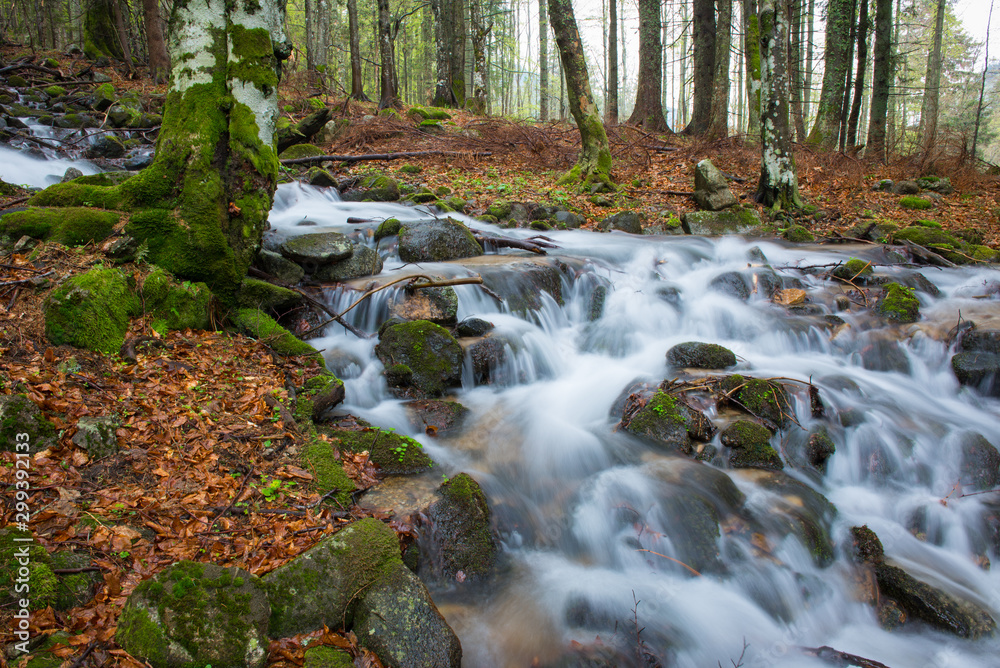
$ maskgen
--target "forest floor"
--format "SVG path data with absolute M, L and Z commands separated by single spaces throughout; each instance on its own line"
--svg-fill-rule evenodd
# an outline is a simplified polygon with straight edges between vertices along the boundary
M 143 666 L 114 645 L 113 636 L 123 601 L 139 582 L 179 559 L 210 560 L 264 574 L 366 512 L 317 506 L 318 494 L 309 490 L 310 473 L 300 468 L 294 455 L 302 437 L 265 400 L 287 398 L 286 380 L 315 372 L 304 359 L 280 359 L 260 342 L 229 333 L 182 331 L 159 336 L 145 317 L 133 321 L 127 338 L 150 337 L 151 345 L 136 352 L 135 360 L 48 344 L 41 307 L 47 290 L 27 282 L 36 276 L 51 284 L 100 262 L 103 256 L 94 245 L 73 249 L 43 243 L 32 257 L 15 253 L 0 258 L 0 391 L 26 393 L 61 430 L 55 445 L 32 459 L 31 486 L 32 529 L 49 552 L 71 546 L 91 556 L 95 595 L 85 604 L 60 613 L 48 608 L 32 615 L 32 633 L 46 635 L 62 630 L 74 634 L 52 653 L 75 666 Z M 750 204 L 759 168 L 758 148 L 741 137 L 708 144 L 676 135 L 651 136 L 623 125 L 609 128 L 615 160 L 613 176 L 621 186 L 610 207 L 599 207 L 555 182 L 576 158 L 577 134 L 568 124 L 477 117 L 453 111 L 454 126 L 443 135 L 428 135 L 407 118 L 377 117 L 372 103 L 352 103 L 341 113 L 354 121 L 336 143 L 320 146 L 335 155 L 427 150 L 460 151 L 463 155 L 406 159 L 424 169 L 416 176 L 398 171 L 403 161 L 358 163 L 337 168 L 339 177 L 375 171 L 433 189 L 443 184 L 472 202 L 473 214 L 497 199 L 560 205 L 586 215 L 589 228 L 608 215 L 629 208 L 652 218 L 693 210 L 693 166 L 705 157 L 739 180 L 731 183 L 735 196 Z M 910 212 L 898 207 L 898 196 L 871 192 L 877 180 L 919 177 L 918 162 L 900 157 L 882 165 L 796 146 L 801 195 L 826 213 L 805 223 L 818 235 L 847 231 L 865 215 L 904 221 L 933 218 L 949 229 L 977 228 L 990 246 L 1000 246 L 1000 179 L 955 164 L 946 169 L 957 192 L 942 199 L 932 211 Z M 269 666 L 300 666 L 305 645 L 314 641 L 347 649 L 365 665 L 380 665 L 352 636 L 322 632 L 271 644 Z M 94 461 L 72 443 L 78 418 L 117 414 L 119 452 Z M 106 68 L 116 88 L 161 95 L 165 89 Z M 306 88 L 291 85 L 284 101 L 295 121 L 310 111 Z M 345 458 L 347 472 L 364 488 L 375 475 L 365 460 Z M 0 610 L 0 647 L 13 641 L 8 608 Z M 3 452 L 0 485 L 13 484 L 13 454 Z M 140 281 L 150 268 L 144 265 L 125 266 Z M 412 529 L 398 522 L 394 527 L 405 541 Z M 0 510 L 4 525 L 13 518 L 9 503 Z M 0 199 L 1 209 L 24 194 Z

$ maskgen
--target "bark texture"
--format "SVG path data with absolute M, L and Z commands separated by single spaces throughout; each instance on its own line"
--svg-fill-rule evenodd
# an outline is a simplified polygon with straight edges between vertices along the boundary
M 548 33 L 549 29 L 546 2 L 542 0 L 539 4 L 539 63 L 540 79 L 539 102 L 539 117 L 542 122 L 548 121 L 549 115 L 549 70 Z
M 846 145 L 848 149 L 853 150 L 857 144 L 859 119 L 864 88 L 865 73 L 867 69 L 868 55 L 867 45 L 868 33 L 868 0 L 862 0 L 860 4 L 857 37 L 857 64 L 854 85 L 854 93 L 849 117 L 847 123 L 847 134 Z
M 664 132 L 668 130 L 662 107 L 662 81 L 661 77 L 662 61 L 660 13 L 658 0 L 639 0 L 639 31 L 640 35 L 639 54 L 639 70 L 636 100 L 633 112 L 628 121 L 629 124 L 639 126 L 651 132 Z
M 936 140 L 942 59 L 941 53 L 942 45 L 944 17 L 946 9 L 946 0 L 938 0 L 933 44 L 932 49 L 928 56 L 924 95 L 921 110 L 921 143 L 925 160 L 933 148 Z
M 380 62 L 380 94 L 379 109 L 401 107 L 401 102 L 398 95 L 398 79 L 395 65 L 394 48 L 394 43 L 389 5 L 389 0 L 377 0 L 378 14 L 378 31 Z
M 687 134 L 700 135 L 707 131 L 711 118 L 711 111 L 716 50 L 715 43 L 716 25 L 714 0 L 693 0 L 693 44 L 694 52 L 693 97 L 691 119 L 684 131 Z
M 369 101 L 368 96 L 364 93 L 360 47 L 360 35 L 357 11 L 357 0 L 347 0 L 350 59 L 351 73 L 351 90 L 350 99 Z
M 848 60 L 849 42 L 853 20 L 853 0 L 830 0 L 827 19 L 825 49 L 825 65 L 823 81 L 814 124 L 807 139 L 808 143 L 833 148 L 837 143 L 848 69 L 850 64 Z
M 894 75 L 891 60 L 893 22 L 892 13 L 892 0 L 876 0 L 873 76 L 866 155 L 885 161 L 886 130 L 890 85 Z
M 490 27 L 485 24 L 482 14 L 481 0 L 469 0 L 471 41 L 473 56 L 473 70 L 472 97 L 469 103 L 470 110 L 477 115 L 486 115 L 488 108 L 488 67 L 486 49 Z
M 732 0 L 717 0 L 718 12 L 716 25 L 715 54 L 711 108 L 711 116 L 707 136 L 712 139 L 728 137 L 729 83 L 730 50 L 732 39 Z
M 560 183 L 577 185 L 581 191 L 596 192 L 616 189 L 610 177 L 611 157 L 607 136 L 599 111 L 593 99 L 581 40 L 570 0 L 547 0 L 550 21 L 560 53 L 566 86 L 569 106 L 581 137 L 581 150 L 576 165 L 560 179 Z
M 606 118 L 608 123 L 618 124 L 618 51 L 617 0 L 609 0 L 609 26 L 607 38 L 607 82 L 606 89 L 607 101 Z M 640 55 L 642 52 L 642 11 L 640 7 Z
M 143 6 L 144 26 L 146 34 L 150 73 L 156 85 L 168 81 L 170 64 L 164 35 L 163 26 L 159 11 L 158 0 L 143 0 Z
M 745 33 L 744 53 L 746 74 L 746 89 L 748 101 L 748 113 L 747 132 L 749 136 L 760 136 L 761 90 L 761 68 L 759 20 L 756 0 L 742 0 L 743 14 L 743 22 Z

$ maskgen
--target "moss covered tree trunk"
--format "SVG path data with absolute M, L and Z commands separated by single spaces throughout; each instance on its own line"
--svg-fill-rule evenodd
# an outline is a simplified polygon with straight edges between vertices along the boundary
M 253 257 L 257 254 L 276 185 L 278 162 L 274 146 L 274 130 L 277 117 L 277 89 L 280 61 L 291 53 L 283 31 L 284 9 L 276 0 L 176 0 L 172 14 L 169 47 L 173 69 L 153 165 L 118 185 L 102 185 L 100 175 L 53 186 L 35 196 L 29 204 L 48 206 L 91 206 L 127 212 L 129 219 L 124 231 L 148 246 L 148 259 L 179 277 L 207 283 L 224 302 L 233 302 Z
M 826 28 L 824 71 L 823 81 L 814 124 L 807 139 L 808 143 L 821 145 L 827 148 L 835 148 L 838 140 L 841 114 L 849 66 L 848 53 L 854 12 L 852 0 L 830 0 Z
M 111 58 L 122 59 L 124 54 L 119 39 L 113 4 L 117 0 L 88 0 L 84 17 L 84 51 L 86 56 L 91 59 L 96 59 L 102 56 Z
M 743 18 L 745 29 L 744 53 L 746 72 L 746 89 L 748 100 L 748 114 L 747 133 L 752 137 L 760 134 L 761 89 L 760 34 L 757 4 L 756 0 L 743 0 Z
M 661 75 L 662 63 L 660 5 L 659 0 L 640 0 L 639 5 L 639 72 L 635 107 L 627 123 L 640 126 L 651 132 L 664 132 L 668 130 L 662 107 L 662 80 Z
M 578 185 L 580 191 L 614 190 L 615 186 L 610 179 L 611 157 L 607 135 L 591 91 L 583 48 L 570 0 L 548 0 L 549 17 L 559 50 L 565 80 L 570 111 L 577 125 L 581 138 L 581 150 L 576 165 L 560 179 L 560 183 Z
M 756 196 L 757 201 L 772 209 L 785 210 L 801 207 L 802 203 L 799 197 L 796 170 L 791 147 L 791 136 L 788 114 L 788 78 L 787 74 L 788 0 L 764 0 L 759 13 L 762 85 L 761 135 L 762 141 L 761 171 Z
M 714 65 L 713 86 L 711 105 L 711 115 L 707 135 L 710 140 L 728 137 L 729 92 L 730 84 L 729 72 L 730 66 L 730 52 L 732 40 L 732 0 L 717 0 L 718 14 L 716 24 L 716 37 L 715 42 L 716 52 Z
M 894 74 L 891 60 L 893 19 L 892 14 L 892 0 L 876 0 L 873 77 L 872 78 L 872 92 L 867 141 L 866 156 L 875 157 L 881 161 L 885 160 L 885 153 L 887 118 L 890 84 Z

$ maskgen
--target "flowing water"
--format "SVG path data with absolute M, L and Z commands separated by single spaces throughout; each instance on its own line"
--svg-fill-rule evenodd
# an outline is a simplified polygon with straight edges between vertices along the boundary
M 874 247 L 791 246 L 741 238 L 652 237 L 568 231 L 546 233 L 561 247 L 543 260 L 563 263 L 562 301 L 543 293 L 537 309 L 517 316 L 475 285 L 458 286 L 459 320 L 473 315 L 491 321 L 512 346 L 492 384 L 475 385 L 471 365 L 452 397 L 472 410 L 464 431 L 453 438 L 430 438 L 410 425 L 404 406 L 386 388 L 371 340 L 359 339 L 336 324 L 314 343 L 347 380 L 346 411 L 417 438 L 438 463 L 434 475 L 469 472 L 484 486 L 503 543 L 500 575 L 483 585 L 433 584 L 435 599 L 462 641 L 466 666 L 638 665 L 641 648 L 667 665 L 706 668 L 741 661 L 744 666 L 823 666 L 799 649 L 826 645 L 894 667 L 998 666 L 998 638 L 965 640 L 916 624 L 892 631 L 882 630 L 843 549 L 850 527 L 867 523 L 881 538 L 888 557 L 916 576 L 1000 615 L 1000 577 L 983 565 L 996 551 L 982 518 L 993 495 L 962 496 L 959 441 L 971 431 L 1000 444 L 1000 402 L 959 386 L 950 369 L 949 331 L 961 316 L 993 328 L 1000 310 L 990 294 L 1000 276 L 993 268 L 920 269 L 941 290 L 938 298 L 919 291 L 923 317 L 917 325 L 889 327 L 858 306 L 836 313 L 835 298 L 843 290 L 807 268 L 857 257 L 881 260 Z M 684 340 L 721 343 L 739 356 L 735 373 L 787 379 L 797 422 L 773 439 L 787 460 L 811 428 L 824 423 L 837 447 L 824 475 L 787 467 L 776 488 L 772 474 L 708 465 L 664 453 L 616 429 L 623 392 L 637 381 L 656 382 L 679 375 L 666 365 L 665 351 Z M 373 226 L 355 219 L 426 218 L 427 212 L 389 204 L 340 203 L 335 194 L 297 185 L 280 186 L 271 221 L 275 236 L 334 229 L 370 245 Z M 809 488 L 822 493 L 838 509 L 830 531 L 836 548 L 832 563 L 821 565 L 787 519 L 810 504 Z M 686 512 L 693 498 L 715 507 L 721 519 L 717 561 L 698 574 L 681 562 L 698 534 Z M 500 258 L 403 267 L 391 245 L 379 249 L 386 261 L 383 277 L 403 270 L 455 277 L 500 270 L 525 252 L 503 252 Z M 767 263 L 785 285 L 802 286 L 815 306 L 794 316 L 762 295 Z M 727 270 L 758 274 L 760 288 L 746 302 L 712 290 L 708 283 Z M 374 331 L 388 312 L 389 289 L 354 308 L 347 318 L 360 329 Z M 352 288 L 329 289 L 329 302 L 340 310 L 355 299 L 366 278 Z M 804 384 L 811 379 L 820 392 L 827 418 L 813 420 Z M 466 218 L 478 230 L 526 238 L 526 230 L 503 230 Z M 566 655 L 611 657 L 607 663 L 559 663 Z M 602 315 L 589 319 L 597 287 L 607 288 Z M 903 280 L 915 271 L 887 266 L 878 271 Z M 723 423 L 732 418 L 707 405 L 708 416 Z M 509 267 L 509 281 L 517 283 L 519 268 Z

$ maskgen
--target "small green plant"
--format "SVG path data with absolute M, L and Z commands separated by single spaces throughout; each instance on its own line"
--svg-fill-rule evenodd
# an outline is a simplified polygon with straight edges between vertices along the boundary
M 158 319 L 153 321 L 150 325 L 151 329 L 157 334 L 161 337 L 165 337 L 169 330 L 169 328 L 165 320 Z
M 136 251 L 135 256 L 135 264 L 145 264 L 149 253 L 149 247 L 147 242 L 143 241 L 139 246 Z

